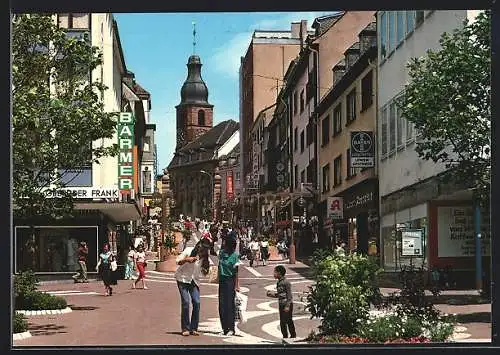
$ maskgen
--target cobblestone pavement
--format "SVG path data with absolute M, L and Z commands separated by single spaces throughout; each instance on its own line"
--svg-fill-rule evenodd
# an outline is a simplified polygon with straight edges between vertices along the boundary
M 120 280 L 114 288 L 113 296 L 105 297 L 102 282 L 92 282 L 85 284 L 52 283 L 42 285 L 39 290 L 65 297 L 73 311 L 67 314 L 36 316 L 29 316 L 29 327 L 32 337 L 14 341 L 14 346 L 77 346 L 110 345 L 124 346 L 132 345 L 201 345 L 246 344 L 281 344 L 277 301 L 266 296 L 267 290 L 274 289 L 276 282 L 272 276 L 274 265 L 283 264 L 287 269 L 287 276 L 292 284 L 295 305 L 294 316 L 299 342 L 320 324 L 318 320 L 311 320 L 308 313 L 304 308 L 304 295 L 311 283 L 309 267 L 298 262 L 292 266 L 284 261 L 271 261 L 267 266 L 255 265 L 252 269 L 247 262 L 240 269 L 240 281 L 241 291 L 248 296 L 247 314 L 248 322 L 238 325 L 236 336 L 228 337 L 217 334 L 221 331 L 218 315 L 217 284 L 209 284 L 205 279 L 201 286 L 200 336 L 183 337 L 180 333 L 180 300 L 173 274 L 147 271 L 147 282 L 148 290 L 138 289 L 131 289 L 131 281 Z M 461 327 L 460 339 L 490 339 L 491 329 L 491 308 L 489 304 L 475 305 L 443 305 L 437 307 L 445 313 L 458 313 Z

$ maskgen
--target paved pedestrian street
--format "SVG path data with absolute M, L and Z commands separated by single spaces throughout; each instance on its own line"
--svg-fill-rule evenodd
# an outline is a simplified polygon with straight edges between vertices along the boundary
M 64 297 L 73 311 L 66 314 L 29 316 L 29 327 L 32 337 L 14 341 L 14 346 L 39 346 L 146 345 L 208 345 L 241 344 L 281 344 L 277 300 L 266 296 L 266 291 L 274 289 L 276 282 L 272 276 L 274 265 L 283 264 L 287 267 L 287 277 L 292 283 L 295 304 L 294 315 L 298 338 L 294 341 L 299 342 L 319 325 L 319 320 L 311 320 L 308 312 L 304 309 L 305 301 L 304 296 L 312 282 L 308 279 L 310 270 L 306 265 L 299 263 L 292 265 L 273 260 L 266 266 L 258 265 L 251 268 L 246 264 L 240 268 L 240 281 L 241 291 L 248 296 L 247 315 L 247 323 L 237 325 L 237 335 L 230 337 L 220 335 L 221 329 L 218 314 L 218 286 L 203 280 L 201 287 L 200 336 L 183 337 L 180 333 L 180 300 L 173 273 L 147 272 L 147 282 L 148 290 L 138 289 L 131 289 L 131 281 L 120 280 L 114 288 L 113 296 L 105 298 L 102 283 L 97 281 L 84 284 L 56 283 L 41 285 L 40 290 Z M 489 303 L 480 305 L 437 305 L 439 309 L 447 313 L 456 313 L 467 323 L 461 323 L 455 336 L 456 341 L 467 341 L 467 339 L 489 339 L 491 331 L 491 325 L 487 318 L 491 311 Z
M 32 337 L 14 341 L 14 346 L 41 346 L 140 345 L 172 345 L 265 344 L 281 343 L 281 334 L 279 328 L 277 300 L 266 296 L 267 290 L 273 288 L 276 282 L 271 275 L 276 262 L 272 262 L 266 266 L 241 267 L 240 290 L 248 296 L 248 321 L 238 326 L 236 337 L 227 337 L 218 334 L 221 330 L 218 314 L 218 286 L 204 280 L 201 287 L 200 337 L 183 337 L 180 333 L 180 301 L 175 279 L 172 273 L 147 272 L 147 282 L 148 290 L 138 289 L 131 289 L 131 281 L 120 280 L 111 297 L 104 297 L 104 288 L 101 282 L 93 282 L 85 284 L 54 283 L 40 286 L 40 290 L 64 297 L 73 311 L 68 314 L 29 316 L 29 327 Z M 310 319 L 308 313 L 304 311 L 300 298 L 311 282 L 301 275 L 306 266 L 299 263 L 293 266 L 287 265 L 289 278 L 293 284 L 296 305 L 295 317 L 299 340 L 308 335 L 311 329 L 316 328 L 320 321 Z

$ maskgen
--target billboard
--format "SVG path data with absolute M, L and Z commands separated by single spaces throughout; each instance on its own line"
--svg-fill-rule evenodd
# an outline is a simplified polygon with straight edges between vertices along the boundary
M 129 112 L 121 112 L 119 116 L 117 128 L 118 134 L 118 146 L 119 150 L 118 157 L 118 187 L 121 193 L 129 193 L 134 188 L 133 183 L 134 171 L 133 158 L 134 136 L 135 129 L 134 128 L 135 122 L 133 113 Z

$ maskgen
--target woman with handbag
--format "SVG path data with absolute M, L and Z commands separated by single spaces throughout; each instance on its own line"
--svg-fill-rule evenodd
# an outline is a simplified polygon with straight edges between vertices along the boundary
M 116 280 L 114 278 L 114 273 L 112 269 L 116 267 L 116 261 L 114 256 L 109 249 L 109 244 L 105 243 L 102 251 L 99 255 L 99 259 L 96 268 L 99 274 L 103 281 L 105 288 L 105 296 L 111 296 L 113 291 L 111 285 L 116 284 Z
M 209 272 L 209 251 L 211 247 L 211 241 L 207 238 L 203 238 L 193 247 L 188 247 L 177 257 L 176 262 L 178 267 L 175 273 L 175 277 L 181 298 L 181 333 L 184 337 L 190 335 L 199 336 L 198 328 L 200 309 L 200 278 L 202 274 L 206 276 Z M 192 306 L 191 318 L 189 314 L 190 302 Z
M 145 269 L 147 264 L 145 258 L 146 258 L 143 244 L 139 244 L 137 248 L 137 252 L 134 255 L 134 260 L 136 267 L 137 272 L 138 271 L 139 275 L 137 279 L 132 283 L 132 288 L 135 289 L 139 281 L 143 281 L 142 282 L 143 289 L 149 289 L 146 287 L 145 280 Z
M 223 247 L 219 254 L 218 276 L 219 280 L 219 314 L 223 332 L 223 335 L 235 335 L 235 301 L 236 291 L 239 291 L 238 267 L 241 263 L 239 259 L 239 254 L 235 251 L 237 243 L 235 233 L 232 231 L 225 236 Z

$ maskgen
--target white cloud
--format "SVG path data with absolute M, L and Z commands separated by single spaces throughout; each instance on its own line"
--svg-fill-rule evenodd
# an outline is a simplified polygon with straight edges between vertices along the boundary
M 289 30 L 291 26 L 291 22 L 297 22 L 301 20 L 307 20 L 309 29 L 316 18 L 333 12 L 295 12 L 293 13 L 285 13 L 273 14 L 274 18 L 267 18 L 257 22 L 251 26 L 248 31 L 238 33 L 228 42 L 224 45 L 216 49 L 216 54 L 210 59 L 211 63 L 215 70 L 222 74 L 230 77 L 234 79 L 238 78 L 238 73 L 241 61 L 241 57 L 245 55 L 251 39 L 254 30 Z

